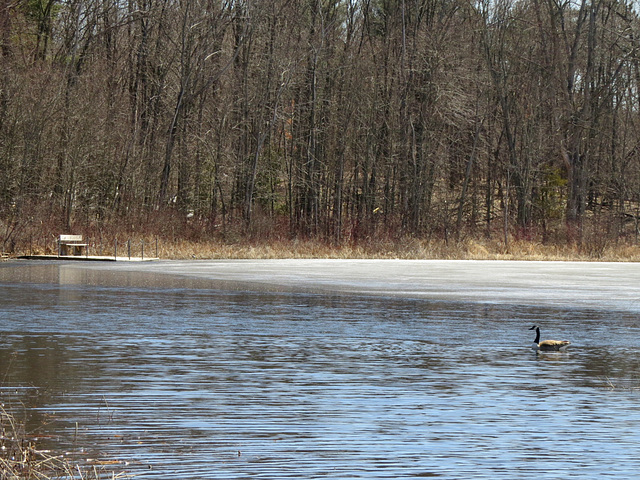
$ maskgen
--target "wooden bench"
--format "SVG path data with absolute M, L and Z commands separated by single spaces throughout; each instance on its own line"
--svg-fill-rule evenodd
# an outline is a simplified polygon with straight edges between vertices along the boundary
M 83 243 L 83 239 L 82 235 L 60 235 L 58 241 L 58 256 L 81 256 L 88 245 L 89 244 Z

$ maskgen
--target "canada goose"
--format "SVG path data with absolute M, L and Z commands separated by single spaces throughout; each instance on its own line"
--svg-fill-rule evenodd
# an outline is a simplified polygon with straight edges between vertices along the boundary
M 564 351 L 570 344 L 570 342 L 565 340 L 561 341 L 557 340 L 548 340 L 540 341 L 540 328 L 534 324 L 529 330 L 536 330 L 536 337 L 532 346 L 532 348 L 538 352 L 560 352 Z

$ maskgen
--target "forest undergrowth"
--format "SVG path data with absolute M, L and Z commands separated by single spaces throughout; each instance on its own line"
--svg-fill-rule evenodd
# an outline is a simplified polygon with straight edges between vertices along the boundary
M 31 225 L 6 238 L 0 249 L 4 259 L 27 255 L 56 255 L 58 234 L 67 233 L 82 234 L 88 246 L 88 255 L 154 257 L 165 259 L 285 259 L 289 258 L 348 259 L 411 259 L 597 261 L 626 262 L 640 261 L 640 240 L 633 226 L 627 226 L 626 230 L 594 222 L 586 222 L 579 228 L 570 229 L 562 223 L 543 231 L 539 229 L 511 229 L 506 233 L 501 228 L 468 230 L 458 236 L 445 231 L 428 232 L 423 235 L 403 234 L 400 228 L 393 230 L 374 229 L 370 231 L 347 228 L 339 238 L 318 232 L 314 234 L 293 234 L 286 224 L 270 221 L 256 222 L 250 230 L 243 225 L 230 223 L 213 228 L 207 223 L 179 220 L 174 217 L 163 217 L 152 222 L 115 222 L 101 226 L 77 224 L 69 230 L 61 228 L 56 223 Z

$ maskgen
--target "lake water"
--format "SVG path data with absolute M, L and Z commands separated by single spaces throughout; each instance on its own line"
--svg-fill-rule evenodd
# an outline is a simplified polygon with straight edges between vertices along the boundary
M 0 396 L 27 419 L 31 433 L 52 450 L 68 452 L 78 458 L 118 462 L 113 470 L 146 479 L 351 478 L 504 478 L 634 478 L 640 470 L 640 346 L 639 264 L 490 263 L 309 261 L 218 262 L 156 262 L 145 264 L 47 263 L 15 261 L 0 264 Z M 534 336 L 528 329 L 534 322 L 542 327 L 543 337 L 572 340 L 569 353 L 536 355 L 530 347 Z

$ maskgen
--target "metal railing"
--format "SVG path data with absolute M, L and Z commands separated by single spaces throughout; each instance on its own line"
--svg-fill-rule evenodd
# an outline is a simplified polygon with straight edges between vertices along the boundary
M 131 261 L 132 255 L 132 244 L 135 250 L 135 242 L 132 243 L 131 239 L 128 239 L 124 242 L 118 242 L 117 237 L 114 242 L 114 252 L 113 256 L 117 261 L 118 255 L 118 247 L 123 245 L 126 249 L 126 255 L 120 255 L 120 258 L 127 258 Z M 145 244 L 146 245 L 144 239 L 139 241 L 140 251 L 140 259 L 143 260 L 145 259 Z M 158 240 L 156 236 L 155 241 L 155 257 L 152 258 L 158 258 Z M 148 255 L 146 258 L 149 258 Z

